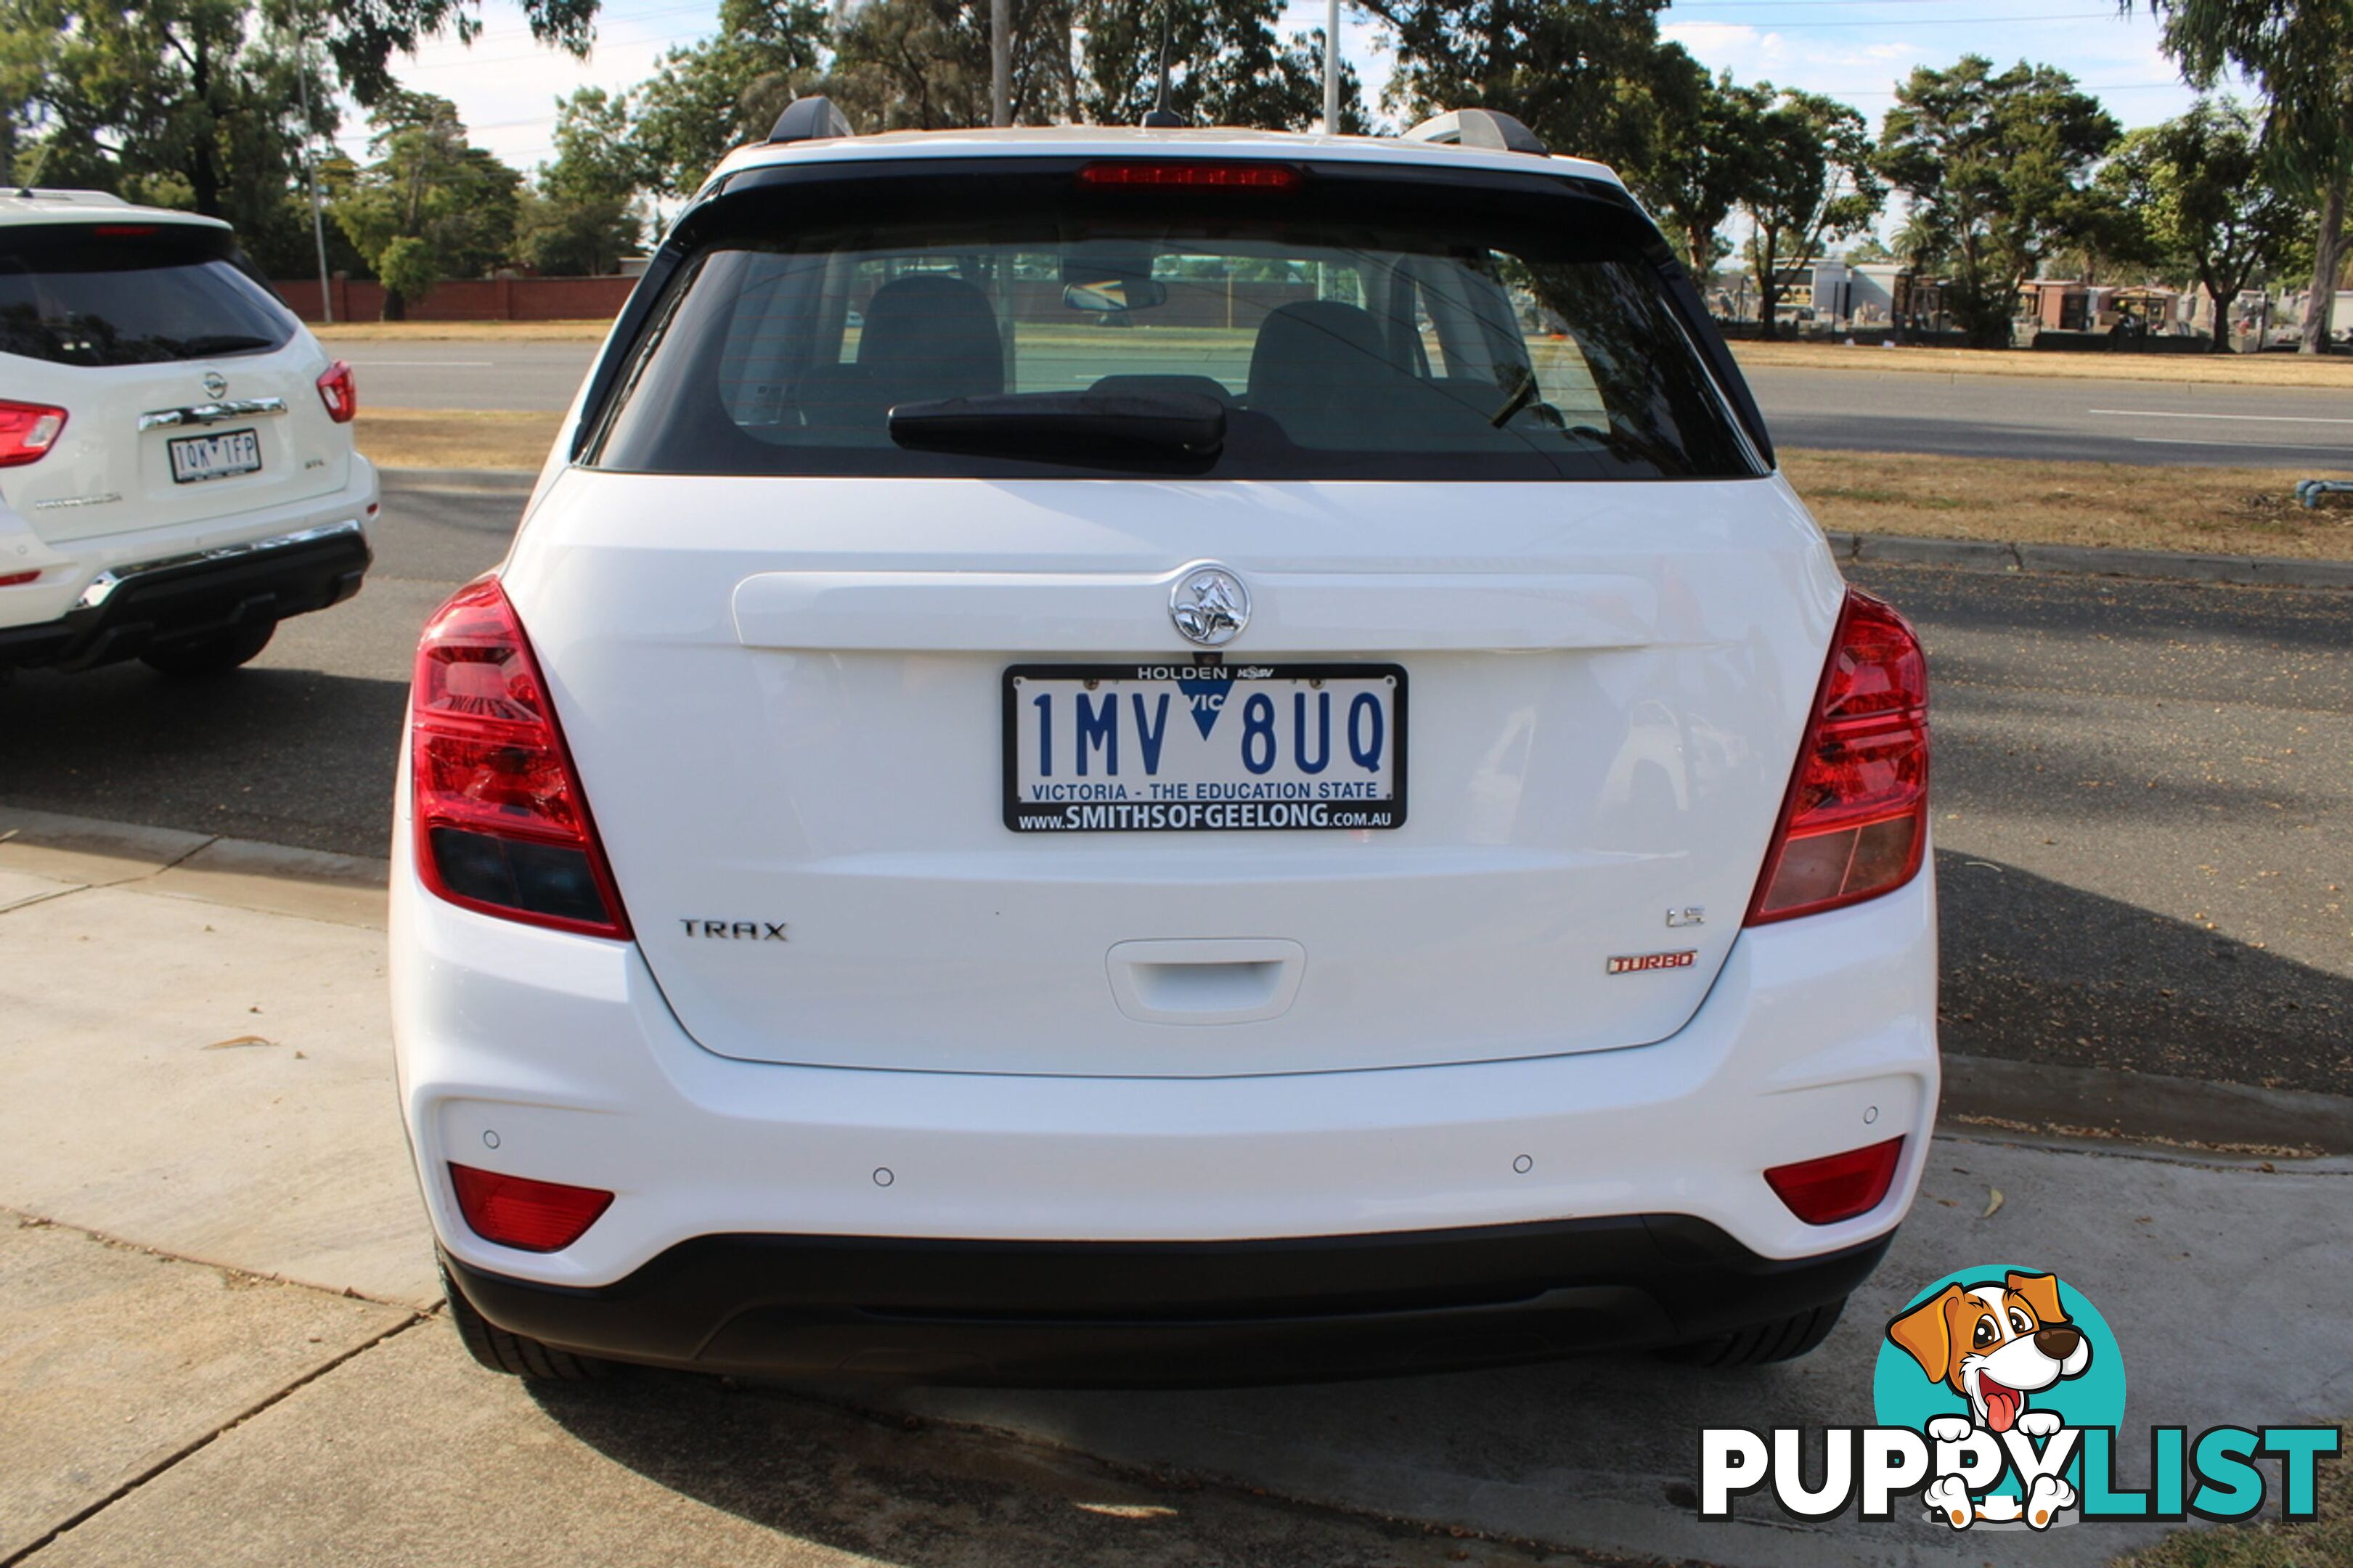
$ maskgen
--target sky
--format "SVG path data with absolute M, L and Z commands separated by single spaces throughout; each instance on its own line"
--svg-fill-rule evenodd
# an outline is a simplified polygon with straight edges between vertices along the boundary
M 2105 0 L 1675 0 L 1662 16 L 1662 32 L 1712 69 L 1829 94 L 1857 106 L 1875 128 L 1899 81 L 1916 65 L 1948 66 L 1966 53 L 1982 53 L 2002 67 L 2024 58 L 2068 70 L 2128 129 L 2166 120 L 2184 110 L 2193 97 L 2158 47 L 2158 27 L 2143 8 L 2127 17 Z M 413 62 L 396 59 L 395 73 L 406 86 L 454 100 L 477 144 L 525 171 L 551 158 L 555 100 L 586 84 L 624 91 L 650 75 L 662 50 L 704 37 L 714 28 L 718 0 L 604 0 L 595 50 L 585 61 L 535 45 L 513 0 L 482 0 L 483 33 L 470 48 L 449 41 L 428 42 Z M 1342 44 L 1375 100 L 1390 68 L 1377 31 L 1360 16 L 1343 19 Z M 1284 16 L 1284 34 L 1321 27 L 1324 6 L 1293 0 Z M 365 155 L 364 117 L 348 107 L 342 143 L 355 155 Z

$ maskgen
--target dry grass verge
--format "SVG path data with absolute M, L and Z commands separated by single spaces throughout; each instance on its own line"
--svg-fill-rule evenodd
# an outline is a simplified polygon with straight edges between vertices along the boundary
M 1785 472 L 1825 529 L 1864 533 L 2353 561 L 2353 498 L 2335 497 L 2317 510 L 2295 503 L 2292 486 L 2306 471 L 2230 468 L 2168 467 L 1784 449 L 1780 454 Z
M 359 450 L 381 467 L 537 470 L 546 458 L 562 418 L 559 414 L 540 412 L 371 410 L 364 405 L 355 423 Z
M 1868 533 L 2353 561 L 2353 498 L 2337 497 L 2316 511 L 2297 507 L 2291 489 L 2301 471 L 1981 459 L 1898 454 L 1858 454 L 1792 449 L 1781 453 L 1785 471 L 1826 529 Z M 364 409 L 358 420 L 359 448 L 380 465 L 394 468 L 537 469 L 547 455 L 561 416 L 548 413 Z
M 1877 342 L 1840 343 L 1736 342 L 1729 345 L 1744 369 L 1778 368 L 2018 376 L 2042 379 L 2092 379 L 2196 384 L 2353 390 L 2353 355 L 2307 356 L 2284 353 L 2253 355 L 2174 355 L 2044 353 L 1925 347 L 1885 348 Z
M 2117 1558 L 2112 1568 L 2341 1568 L 2353 1563 L 2353 1456 L 2343 1452 L 2318 1460 L 2316 1489 L 2316 1517 L 2309 1522 L 2292 1524 L 2273 1522 L 2183 1530 L 2168 1536 L 2151 1550 Z
M 587 321 L 354 321 L 311 325 L 311 331 L 323 343 L 351 341 L 448 342 L 602 342 L 611 326 L 610 320 Z

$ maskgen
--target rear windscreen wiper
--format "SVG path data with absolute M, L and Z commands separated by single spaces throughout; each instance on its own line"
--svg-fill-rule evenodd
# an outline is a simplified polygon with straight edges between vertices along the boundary
M 1190 393 L 1145 394 L 1051 391 L 910 402 L 891 408 L 888 424 L 894 442 L 911 449 L 1007 455 L 1071 462 L 1118 462 L 1140 458 L 1210 459 L 1221 449 L 1226 431 L 1226 407 L 1214 397 Z

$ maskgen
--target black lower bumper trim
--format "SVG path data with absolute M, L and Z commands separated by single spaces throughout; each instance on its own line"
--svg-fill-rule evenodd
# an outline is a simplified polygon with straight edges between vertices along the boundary
M 458 1289 L 493 1324 L 552 1345 L 606 1359 L 737 1373 L 883 1375 L 941 1382 L 1121 1385 L 1293 1381 L 1467 1367 L 1687 1342 L 1790 1315 L 1845 1297 L 1874 1269 L 1892 1239 L 1788 1262 L 1755 1256 L 1714 1226 L 1686 1216 L 1623 1216 L 1471 1229 L 1215 1243 L 1055 1243 L 744 1235 L 705 1237 L 674 1247 L 618 1283 L 590 1289 L 543 1286 L 443 1259 Z
M 126 575 L 100 605 L 75 609 L 54 622 L 0 628 L 0 667 L 47 666 L 72 671 L 136 657 L 157 645 L 193 640 L 330 607 L 357 594 L 373 555 L 363 531 L 356 531 L 217 560 L 201 559 Z

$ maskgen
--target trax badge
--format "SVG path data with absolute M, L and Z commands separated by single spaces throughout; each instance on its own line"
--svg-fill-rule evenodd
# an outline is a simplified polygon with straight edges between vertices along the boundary
M 766 941 L 788 941 L 786 921 L 734 921 L 681 918 L 680 922 L 687 937 L 715 940 Z
M 1683 951 L 1625 956 L 1612 956 L 1608 961 L 1606 973 L 1616 974 L 1691 967 L 1696 960 L 1696 950 Z

